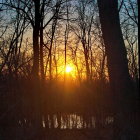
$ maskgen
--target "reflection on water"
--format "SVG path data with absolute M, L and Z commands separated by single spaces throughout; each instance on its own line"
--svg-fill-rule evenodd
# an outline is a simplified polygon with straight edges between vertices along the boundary
M 111 116 L 107 116 L 103 118 L 100 118 L 100 120 L 97 118 L 93 116 L 89 115 L 85 115 L 71 114 L 50 114 L 43 117 L 43 127 L 47 128 L 51 128 L 68 129 L 75 129 L 73 128 L 77 129 L 90 128 L 95 128 L 97 124 L 106 125 L 112 123 L 113 123 L 113 117 Z

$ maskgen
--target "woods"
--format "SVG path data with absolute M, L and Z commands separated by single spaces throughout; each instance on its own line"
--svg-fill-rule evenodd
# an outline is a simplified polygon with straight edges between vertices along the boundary
M 67 133 L 71 133 L 81 135 L 81 140 L 92 139 L 105 139 L 109 140 L 134 139 L 139 139 L 139 112 L 139 82 L 138 27 L 138 4 L 136 0 L 75 0 L 25 0 L 0 0 L 0 139 L 5 140 L 11 139 L 15 140 L 28 139 L 44 140 L 49 139 L 60 139 L 59 133 L 65 137 Z

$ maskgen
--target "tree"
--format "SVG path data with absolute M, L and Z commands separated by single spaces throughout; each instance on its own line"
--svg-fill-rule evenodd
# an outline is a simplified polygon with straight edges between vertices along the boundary
M 92 47 L 91 41 L 92 43 L 91 35 L 92 33 L 91 32 L 94 18 L 94 14 L 93 13 L 95 12 L 93 6 L 93 2 L 91 0 L 85 1 L 86 0 L 81 0 L 76 4 L 76 8 L 77 16 L 75 22 L 76 23 L 72 26 L 70 27 L 74 30 L 73 31 L 80 41 L 83 49 L 84 58 L 85 62 L 86 76 L 87 81 L 91 80 L 91 72 L 89 59 L 90 57 L 90 53 L 92 53 L 91 49 Z M 92 54 L 91 55 L 92 57 Z
M 32 70 L 33 76 L 37 77 L 39 73 L 39 38 L 40 24 L 40 0 L 34 0 L 35 8 L 35 18 L 33 30 L 33 47 L 34 57 L 33 61 L 34 59 L 33 64 L 33 68 Z
M 115 122 L 116 120 L 115 127 L 115 135 L 114 139 L 118 139 L 117 140 L 121 139 L 122 135 L 122 133 L 125 133 L 125 137 L 128 138 L 126 134 L 130 133 L 129 132 L 130 124 L 127 114 L 132 113 L 132 103 L 130 103 L 134 100 L 130 98 L 134 96 L 133 90 L 133 86 L 132 82 L 130 78 L 128 67 L 128 63 L 126 50 L 124 42 L 120 25 L 119 21 L 120 23 L 118 8 L 118 1 L 116 0 L 110 1 L 112 0 L 98 0 L 99 13 L 103 38 L 104 40 L 105 47 L 107 58 L 108 69 L 110 82 L 111 87 L 111 91 L 113 95 L 113 101 L 115 105 L 114 109 L 115 111 Z M 128 110 L 129 107 L 129 112 Z
M 120 14 L 120 20 L 123 36 L 125 44 L 127 49 L 128 60 L 129 71 L 131 76 L 136 84 L 138 84 L 138 80 L 139 76 L 138 69 L 139 69 L 138 66 L 138 5 L 136 0 L 132 0 L 124 1 L 125 0 L 121 1 L 123 2 L 121 8 L 119 12 Z

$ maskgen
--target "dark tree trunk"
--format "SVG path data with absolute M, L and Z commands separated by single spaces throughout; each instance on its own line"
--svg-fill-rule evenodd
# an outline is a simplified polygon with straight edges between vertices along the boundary
M 43 28 L 41 28 L 40 31 L 40 67 L 41 77 L 42 81 L 45 77 L 44 72 L 44 68 L 43 55 Z
M 83 42 L 82 43 L 84 51 L 84 55 L 86 68 L 86 78 L 89 83 L 90 77 L 90 72 L 89 61 L 88 63 L 89 58 L 88 53 L 89 53 L 85 43 L 85 41 Z
M 34 19 L 35 21 L 33 29 L 33 54 L 34 52 L 33 62 L 32 75 L 32 79 L 31 92 L 33 100 L 32 99 L 34 113 L 33 111 L 32 115 L 34 131 L 35 135 L 34 136 L 36 140 L 43 139 L 41 138 L 42 136 L 42 125 L 41 108 L 41 93 L 40 89 L 39 72 L 39 40 L 40 24 L 41 19 L 40 16 L 40 0 L 34 0 L 35 8 L 35 19 Z
M 33 28 L 33 54 L 34 52 L 33 61 L 33 65 L 32 72 L 33 76 L 38 77 L 39 71 L 39 37 L 40 23 L 40 0 L 36 0 L 35 2 L 34 0 L 35 6 L 35 24 Z
M 87 53 L 85 53 L 85 57 L 86 67 L 86 76 L 88 82 L 90 79 L 90 71 L 88 59 L 89 59 Z
M 121 30 L 120 23 L 118 8 L 118 1 L 116 0 L 98 0 L 99 13 L 101 25 L 105 47 L 105 52 L 106 50 L 108 69 L 110 82 L 112 94 L 113 94 L 113 100 L 115 115 L 115 135 L 114 139 L 120 140 L 121 135 L 125 135 L 126 139 L 127 139 L 126 133 L 129 133 L 130 127 L 130 125 L 127 114 L 131 114 L 132 110 L 132 103 L 133 99 L 131 99 L 133 96 L 133 88 L 129 73 L 128 66 L 127 54 L 122 34 Z
M 42 6 L 41 17 L 40 30 L 40 67 L 41 75 L 41 79 L 44 80 L 45 76 L 44 72 L 44 68 L 43 55 L 43 27 L 44 13 L 44 2 Z
M 52 54 L 53 44 L 55 33 L 57 22 L 59 14 L 60 6 L 59 4 L 57 5 L 55 11 L 56 9 L 55 13 L 56 11 L 56 15 L 54 19 L 53 18 L 52 29 L 52 33 L 50 46 L 49 51 L 49 60 L 50 58 L 49 65 L 49 69 L 50 81 L 51 81 L 53 77 L 52 76 Z
M 55 22 L 52 26 L 52 31 L 51 42 L 49 50 L 49 60 L 50 58 L 49 63 L 49 70 L 50 82 L 52 79 L 52 52 L 53 42 L 55 31 L 56 25 Z

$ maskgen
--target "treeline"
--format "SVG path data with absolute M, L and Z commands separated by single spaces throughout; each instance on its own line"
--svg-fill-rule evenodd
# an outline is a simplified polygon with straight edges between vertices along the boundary
M 12 75 L 17 77 L 22 75 L 23 76 L 28 77 L 33 74 L 38 75 L 43 79 L 47 77 L 47 79 L 55 79 L 59 77 L 62 77 L 62 73 L 64 73 L 66 65 L 70 63 L 75 66 L 75 74 L 77 79 L 81 80 L 86 77 L 88 80 L 97 78 L 100 79 L 108 77 L 105 48 L 100 25 L 98 9 L 97 2 L 88 0 L 89 1 L 69 1 L 57 0 L 51 1 L 47 0 L 33 1 L 21 1 L 4 1 L 0 3 L 1 7 L 0 22 L 1 26 L 0 28 L 1 32 L 0 36 L 1 42 L 0 41 L 1 49 L 1 62 L 0 71 L 1 75 L 8 74 Z M 119 7 L 121 27 L 122 28 L 124 40 L 126 45 L 129 63 L 129 70 L 132 78 L 136 81 L 138 81 L 138 37 L 137 33 L 138 31 L 137 2 L 130 0 L 128 1 L 120 2 L 118 7 Z

